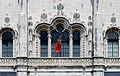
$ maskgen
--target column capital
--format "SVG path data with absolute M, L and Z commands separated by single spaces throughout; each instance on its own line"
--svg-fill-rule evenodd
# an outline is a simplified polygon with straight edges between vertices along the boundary
M 47 34 L 49 35 L 46 37 L 51 38 L 51 34 Z
M 69 37 L 72 38 L 73 36 L 71 33 Z

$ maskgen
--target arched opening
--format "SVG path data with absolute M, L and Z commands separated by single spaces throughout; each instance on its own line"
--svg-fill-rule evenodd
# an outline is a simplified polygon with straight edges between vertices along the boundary
M 41 43 L 39 44 L 41 44 L 41 48 L 40 55 L 42 57 L 48 57 L 48 36 L 47 38 L 48 34 L 47 31 L 41 31 L 40 34 L 40 39 Z
M 73 31 L 73 57 L 80 57 L 80 32 L 78 31 Z
M 52 40 L 51 38 L 52 42 L 51 45 L 52 43 L 52 49 L 51 56 L 54 57 L 69 57 L 69 32 L 68 31 L 64 31 L 64 26 L 63 28 L 62 24 L 58 24 L 60 25 L 57 25 L 55 30 L 51 32 Z M 61 41 L 61 52 L 60 53 L 56 53 L 54 47 L 55 49 L 55 45 L 58 39 L 62 40 Z
M 107 39 L 108 44 L 108 57 L 118 57 L 119 55 L 119 37 L 118 33 L 114 31 L 112 31 L 108 32 L 108 36 L 107 34 L 108 40 Z
M 11 32 L 7 31 L 3 33 L 2 36 L 2 57 L 13 57 L 13 34 Z

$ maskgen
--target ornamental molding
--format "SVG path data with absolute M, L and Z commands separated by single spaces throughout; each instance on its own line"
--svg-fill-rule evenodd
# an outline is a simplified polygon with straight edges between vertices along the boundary
M 79 66 L 84 67 L 97 65 L 98 66 L 120 66 L 120 59 L 118 58 L 101 58 L 97 57 L 99 58 L 0 58 L 0 66 L 31 66 L 35 67 L 50 66 L 57 66 L 61 68 L 63 67 L 61 66 L 67 66 L 65 67 L 70 66 Z

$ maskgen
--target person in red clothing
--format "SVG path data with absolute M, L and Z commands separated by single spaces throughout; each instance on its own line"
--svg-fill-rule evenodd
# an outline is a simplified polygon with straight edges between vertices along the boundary
M 56 43 L 55 47 L 55 51 L 56 53 L 60 53 L 61 51 L 61 42 L 60 38 L 59 38 Z

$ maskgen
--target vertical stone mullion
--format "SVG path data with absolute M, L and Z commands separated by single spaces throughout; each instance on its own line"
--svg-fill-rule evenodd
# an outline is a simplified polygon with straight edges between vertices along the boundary
M 70 37 L 69 44 L 71 45 L 69 45 L 70 57 L 73 57 L 73 36 L 71 32 L 69 39 Z
M 51 57 L 51 36 L 49 32 L 48 37 L 48 57 Z
M 0 37 L 0 57 L 2 57 L 2 37 Z

